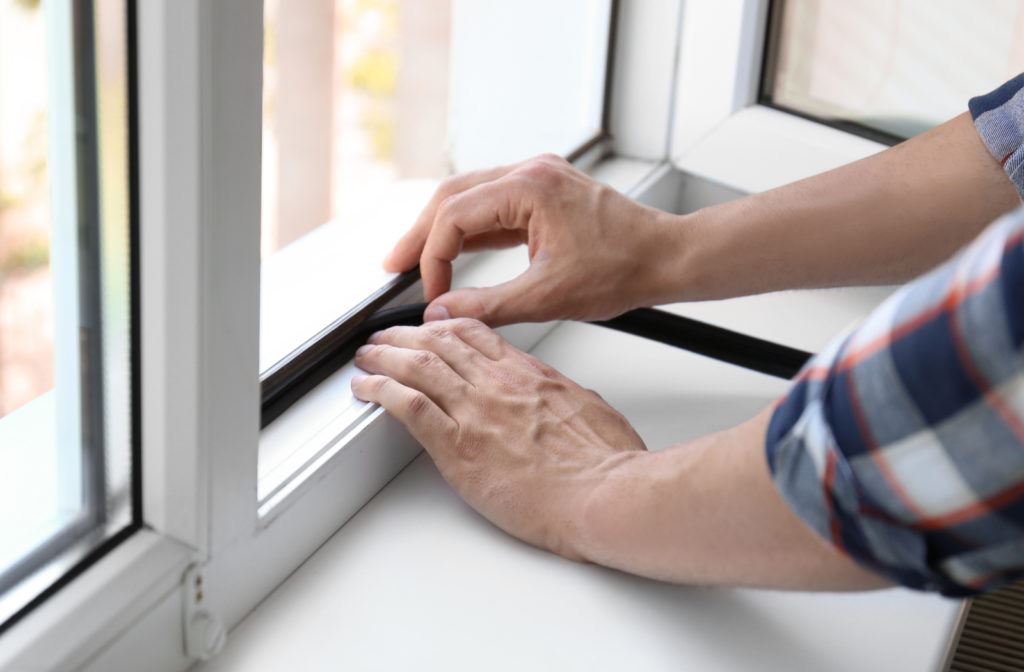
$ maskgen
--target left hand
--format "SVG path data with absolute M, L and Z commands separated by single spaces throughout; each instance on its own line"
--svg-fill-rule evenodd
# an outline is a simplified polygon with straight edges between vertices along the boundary
M 581 536 L 588 498 L 610 473 L 632 458 L 648 454 L 641 439 L 625 419 L 594 392 L 582 388 L 539 360 L 518 350 L 482 323 L 468 318 L 432 322 L 421 327 L 394 327 L 376 334 L 356 354 L 356 365 L 373 375 L 355 377 L 351 386 L 356 397 L 383 405 L 424 446 L 447 481 L 469 505 L 505 531 L 529 543 L 573 559 L 583 560 L 586 541 Z

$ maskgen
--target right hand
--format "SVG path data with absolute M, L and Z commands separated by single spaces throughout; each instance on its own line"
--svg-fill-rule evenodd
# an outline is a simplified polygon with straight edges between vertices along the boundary
M 682 229 L 670 214 L 641 205 L 580 172 L 559 156 L 543 155 L 523 163 L 460 175 L 444 181 L 413 226 L 400 240 L 384 262 L 389 272 L 407 271 L 419 263 L 428 307 L 423 318 L 428 321 L 459 317 L 477 318 L 493 327 L 511 323 L 563 319 L 608 319 L 635 307 L 657 303 L 665 292 L 664 279 L 672 265 L 680 263 Z M 491 288 L 451 289 L 452 261 L 463 251 L 516 246 L 528 244 L 530 267 L 513 280 Z

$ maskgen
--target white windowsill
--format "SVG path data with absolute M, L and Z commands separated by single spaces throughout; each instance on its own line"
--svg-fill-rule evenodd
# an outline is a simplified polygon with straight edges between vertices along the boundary
M 549 669 L 738 670 L 936 670 L 954 629 L 961 602 L 899 589 L 860 594 L 807 594 L 735 589 L 701 589 L 665 585 L 566 561 L 523 545 L 488 524 L 458 499 L 424 455 L 418 457 L 234 630 L 222 655 L 200 669 L 204 672 L 260 671 L 299 666 L 305 670 L 351 669 L 494 670 Z M 561 323 L 532 352 L 584 386 L 595 389 L 626 416 L 652 448 L 727 426 L 752 415 L 786 388 L 786 383 L 644 340 L 582 324 Z M 838 300 L 828 292 L 796 292 L 700 306 L 727 325 L 817 350 L 826 338 L 871 307 L 874 296 Z M 776 310 L 805 319 L 764 320 Z M 809 314 L 820 327 L 808 337 Z M 675 306 L 671 309 L 689 313 L 693 306 Z
M 190 551 L 182 545 L 148 530 L 140 530 L 115 548 L 69 585 L 63 588 L 0 638 L 0 670 L 51 670 L 78 669 L 82 662 L 90 659 L 114 637 L 165 599 L 178 597 L 181 578 L 192 557 Z M 158 641 L 165 646 L 168 637 Z M 161 657 L 150 651 L 154 658 Z
M 688 147 L 673 161 L 680 170 L 705 178 L 744 193 L 761 192 L 832 169 L 886 149 L 885 145 L 790 114 L 755 104 L 736 112 Z
M 486 523 L 455 496 L 424 455 L 419 456 L 234 630 L 224 654 L 201 669 L 205 672 L 274 669 L 298 663 L 305 669 L 603 669 L 930 670 L 939 667 L 963 603 L 899 589 L 860 594 L 807 594 L 749 590 L 674 587 L 568 562 L 518 543 Z M 598 391 L 631 421 L 652 449 L 728 426 L 753 414 L 784 391 L 786 383 L 639 339 L 577 323 L 564 323 L 548 333 L 532 351 L 580 384 Z M 876 305 L 888 288 L 790 292 L 718 302 L 673 305 L 670 310 L 813 351 Z M 796 164 L 767 176 L 753 173 L 729 185 L 736 190 L 762 189 L 802 176 Z M 755 131 L 760 120 L 754 116 L 709 143 Z M 681 166 L 691 172 L 710 165 L 714 147 L 707 145 L 705 159 Z M 864 152 L 876 149 L 855 143 L 846 150 Z M 344 372 L 333 383 L 346 391 Z M 388 417 L 374 410 L 371 425 Z M 650 175 L 650 163 L 633 174 Z M 802 171 L 832 167 L 818 163 Z

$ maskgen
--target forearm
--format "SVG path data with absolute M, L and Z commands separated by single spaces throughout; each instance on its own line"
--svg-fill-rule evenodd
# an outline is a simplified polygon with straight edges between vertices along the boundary
M 802 181 L 703 210 L 678 220 L 676 257 L 661 264 L 661 291 L 656 301 L 717 299 L 784 289 L 904 282 L 942 261 L 977 234 L 996 217 L 1020 203 L 1014 187 L 979 138 L 967 113 L 930 131 L 876 155 Z
M 662 580 L 698 584 L 750 585 L 794 589 L 866 589 L 887 586 L 886 581 L 863 569 L 822 540 L 791 512 L 771 482 L 763 452 L 764 435 L 769 416 L 767 411 L 743 425 L 656 453 L 642 453 L 622 462 L 587 500 L 575 546 L 579 555 L 595 563 Z

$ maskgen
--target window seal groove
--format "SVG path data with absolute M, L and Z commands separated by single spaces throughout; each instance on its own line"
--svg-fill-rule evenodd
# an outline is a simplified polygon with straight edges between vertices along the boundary
M 420 279 L 418 267 L 396 277 L 359 305 L 336 320 L 286 358 L 273 366 L 261 378 L 261 429 L 266 427 L 296 401 L 337 370 L 353 356 L 356 346 L 352 346 L 365 331 L 368 318 Z
M 813 355 L 808 352 L 654 308 L 639 308 L 608 320 L 594 321 L 588 323 L 655 341 L 750 370 L 785 379 L 793 378 Z M 264 427 L 283 412 L 293 401 L 340 368 L 368 338 L 374 332 L 397 325 L 416 326 L 423 323 L 422 316 L 427 304 L 419 303 L 383 309 L 370 315 L 357 324 L 349 321 L 343 334 L 340 329 L 334 341 L 334 348 L 290 388 L 283 390 L 278 398 L 265 400 L 263 407 Z

